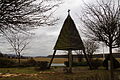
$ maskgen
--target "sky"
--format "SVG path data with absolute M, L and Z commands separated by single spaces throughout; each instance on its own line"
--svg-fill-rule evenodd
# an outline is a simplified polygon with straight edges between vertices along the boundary
M 36 34 L 33 37 L 33 38 L 28 46 L 28 48 L 24 53 L 25 56 L 43 56 L 52 55 L 53 53 L 53 48 L 55 44 L 61 29 L 64 21 L 66 18 L 68 14 L 68 9 L 70 9 L 70 14 L 76 25 L 82 39 L 84 38 L 83 34 L 80 32 L 82 27 L 80 23 L 80 21 L 77 15 L 81 14 L 82 8 L 84 4 L 82 1 L 83 0 L 63 0 L 63 4 L 61 4 L 54 14 L 55 17 L 59 17 L 60 19 L 56 25 L 52 26 L 40 27 L 37 29 L 36 28 L 33 32 Z M 9 45 L 1 43 L 0 44 L 0 48 L 1 52 L 6 53 L 13 53 L 15 52 L 10 52 L 8 48 L 9 48 Z M 93 3 L 96 1 L 94 0 L 84 0 L 85 3 Z M 103 50 L 102 48 L 101 52 Z M 104 50 L 107 51 L 107 49 Z M 59 51 L 58 55 L 60 53 Z

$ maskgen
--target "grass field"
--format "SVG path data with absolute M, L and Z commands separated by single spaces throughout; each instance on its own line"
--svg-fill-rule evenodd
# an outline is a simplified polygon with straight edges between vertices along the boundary
M 0 68 L 0 73 L 4 73 L 2 74 L 9 73 L 21 73 L 24 74 L 22 73 L 29 74 L 34 73 L 38 73 L 38 71 L 36 71 L 34 67 L 28 67 L 26 68 Z
M 65 63 L 63 62 L 68 61 L 68 58 L 54 58 L 52 63 Z M 36 61 L 46 61 L 50 62 L 51 58 L 32 58 Z M 96 58 L 103 61 L 105 60 L 102 58 Z M 21 59 L 21 61 L 25 61 L 29 59 Z M 120 58 L 116 58 L 119 62 L 120 62 Z M 12 59 L 17 61 L 19 60 L 16 59 Z M 86 60 L 85 57 L 84 60 Z M 95 57 L 94 59 L 96 59 Z
M 53 61 L 53 63 L 65 63 L 63 62 L 69 60 L 66 58 L 54 58 Z M 32 58 L 36 61 L 46 61 L 50 62 L 51 58 Z M 29 60 L 27 59 L 21 59 L 21 63 L 23 61 Z M 18 61 L 18 59 L 14 59 L 12 60 Z
M 89 70 L 88 67 L 77 67 L 73 68 L 73 72 L 72 74 L 68 74 L 64 73 L 62 69 L 63 69 L 63 67 L 53 68 L 51 70 L 41 71 L 34 71 L 36 70 L 32 67 L 28 67 L 30 68 L 0 68 L 0 73 L 1 71 L 3 72 L 9 70 L 9 73 L 14 75 L 16 74 L 18 75 L 19 73 L 19 76 L 15 76 L 1 77 L 0 75 L 0 80 L 98 80 L 95 78 L 99 77 L 97 78 L 102 78 L 100 79 L 99 80 L 110 80 L 108 79 L 109 77 L 109 71 L 105 70 Z M 102 79 L 103 77 L 106 79 Z
M 85 67 L 73 67 L 73 73 L 71 74 L 66 74 L 64 70 L 65 67 L 53 67 L 49 70 L 42 71 L 36 70 L 36 67 L 32 67 L 18 68 L 0 68 L 0 80 L 110 80 L 109 78 L 110 74 L 109 73 L 110 71 L 104 69 L 106 68 L 101 67 L 97 70 L 89 70 L 88 66 L 83 66 Z M 67 61 L 67 58 L 54 58 L 53 64 L 54 63 L 64 63 L 64 61 Z M 33 58 L 37 61 L 48 61 L 48 62 L 52 59 L 50 58 Z M 119 69 L 114 72 L 115 76 L 115 80 L 119 80 L 118 78 L 120 74 L 120 69 Z M 20 61 L 25 61 L 28 59 L 23 59 Z M 12 75 L 13 76 L 8 76 L 8 75 Z
M 63 62 L 69 60 L 66 58 L 54 58 L 53 61 L 53 63 L 65 63 Z M 34 60 L 39 61 L 46 61 L 50 62 L 51 58 L 34 58 Z

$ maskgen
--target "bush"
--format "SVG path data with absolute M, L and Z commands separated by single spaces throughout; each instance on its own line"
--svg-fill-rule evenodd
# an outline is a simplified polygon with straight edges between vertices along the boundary
M 118 60 L 116 60 L 112 55 L 113 67 L 114 69 L 119 68 L 120 68 L 120 64 Z M 108 69 L 108 61 L 110 61 L 110 55 L 107 55 L 104 61 L 103 62 L 103 66 L 106 67 L 107 71 Z
M 79 66 L 88 66 L 87 62 L 72 62 L 72 67 Z M 64 62 L 64 63 L 66 66 L 67 68 L 69 66 L 69 62 L 67 61 Z
M 46 61 L 39 61 L 35 62 L 38 64 L 36 64 L 37 66 L 36 70 L 46 70 L 48 67 L 48 62 Z
M 94 69 L 98 69 L 101 65 L 102 67 L 103 61 L 99 59 L 96 59 L 91 61 L 92 67 Z
M 31 58 L 26 61 L 21 62 L 20 67 L 32 67 L 36 66 L 36 61 L 32 58 Z
M 27 64 L 30 66 L 36 66 L 36 61 L 32 58 L 31 58 L 27 60 Z
M 0 58 L 0 67 L 3 68 L 14 67 L 16 63 L 16 62 L 7 58 Z

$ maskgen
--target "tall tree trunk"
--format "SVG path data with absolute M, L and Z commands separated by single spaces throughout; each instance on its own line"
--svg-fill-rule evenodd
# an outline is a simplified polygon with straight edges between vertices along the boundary
M 90 54 L 89 53 L 88 58 L 90 63 L 92 63 L 92 56 L 94 55 Z M 94 67 L 93 65 L 92 67 Z
M 110 58 L 110 77 L 111 79 L 109 80 L 114 80 L 113 67 L 113 62 L 112 49 L 112 45 L 109 46 Z
M 87 62 L 89 66 L 90 70 L 92 70 L 92 65 L 88 58 L 87 54 L 86 53 L 84 49 L 83 52 L 85 56 Z
M 21 57 L 19 52 L 18 55 L 18 62 L 20 66 L 20 61 Z

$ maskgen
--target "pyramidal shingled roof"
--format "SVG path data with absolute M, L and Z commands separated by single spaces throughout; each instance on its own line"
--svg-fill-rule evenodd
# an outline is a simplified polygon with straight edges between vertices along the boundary
M 55 45 L 54 50 L 83 50 L 84 48 L 84 46 L 80 36 L 78 32 L 74 22 L 71 17 L 69 13 L 68 14 L 68 15 L 65 21 L 61 30 L 57 41 Z

